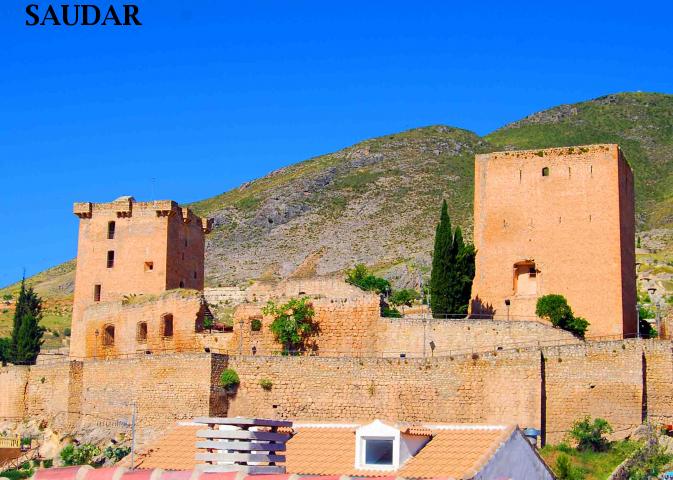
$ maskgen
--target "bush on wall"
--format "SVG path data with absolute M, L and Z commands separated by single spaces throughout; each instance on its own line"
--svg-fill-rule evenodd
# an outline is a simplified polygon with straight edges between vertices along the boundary
M 220 386 L 224 388 L 229 389 L 236 387 L 240 384 L 240 379 L 236 371 L 232 369 L 225 369 L 220 376 Z
M 256 318 L 251 320 L 251 330 L 257 332 L 261 331 L 262 327 L 262 321 L 259 319 Z
M 575 317 L 564 296 L 557 294 L 550 294 L 541 297 L 537 300 L 536 309 L 536 315 L 541 318 L 549 320 L 554 326 L 568 331 L 583 339 L 590 322 L 581 317 Z

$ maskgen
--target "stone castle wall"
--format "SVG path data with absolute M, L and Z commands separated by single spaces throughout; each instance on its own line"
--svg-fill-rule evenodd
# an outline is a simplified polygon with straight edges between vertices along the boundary
M 209 354 L 183 353 L 179 354 L 138 356 L 134 358 L 109 360 L 61 361 L 28 367 L 13 366 L 0 369 L 0 419 L 18 419 L 47 420 L 51 428 L 74 431 L 93 426 L 105 428 L 111 431 L 126 431 L 130 428 L 132 405 L 136 405 L 138 430 L 142 438 L 148 438 L 179 420 L 190 420 L 196 416 L 221 415 L 226 413 L 227 397 L 217 386 L 217 380 L 225 362 L 222 357 Z
M 379 353 L 395 355 L 402 353 L 415 356 L 422 353 L 424 343 L 427 356 L 431 355 L 430 341 L 435 345 L 434 356 L 455 354 L 472 350 L 476 351 L 506 349 L 518 346 L 527 347 L 538 345 L 545 346 L 556 344 L 580 343 L 581 341 L 568 332 L 538 322 L 522 321 L 472 320 L 447 320 L 411 318 L 396 319 L 392 318 L 380 318 L 377 324 L 377 349 Z
M 204 315 L 204 308 L 199 291 L 179 289 L 166 292 L 159 295 L 137 296 L 127 303 L 120 301 L 103 302 L 91 306 L 86 309 L 81 320 L 85 337 L 82 342 L 85 347 L 84 358 L 101 357 L 111 357 L 148 351 L 156 353 L 164 351 L 192 351 L 200 347 L 201 343 L 198 333 L 202 331 Z M 172 334 L 168 335 L 165 331 L 164 321 L 167 315 L 172 316 Z M 106 344 L 106 329 L 109 325 L 114 328 L 114 342 Z M 140 324 L 144 324 L 144 336 L 139 335 Z
M 617 435 L 624 435 L 644 419 L 670 423 L 673 416 L 673 354 L 671 343 L 658 340 L 627 340 L 489 352 L 428 358 L 381 358 L 237 356 L 203 353 L 199 354 L 147 355 L 127 359 L 71 361 L 28 367 L 7 367 L 0 370 L 0 417 L 47 419 L 53 426 L 77 430 L 92 424 L 122 430 L 121 420 L 128 421 L 131 402 L 136 402 L 139 433 L 148 438 L 177 421 L 204 415 L 255 416 L 301 420 L 348 421 L 377 418 L 418 422 L 516 423 L 544 429 L 547 442 L 558 443 L 576 420 L 585 415 L 605 417 L 614 427 Z M 237 370 L 242 382 L 235 395 L 229 397 L 217 384 L 220 373 L 227 367 Z M 262 378 L 273 382 L 270 391 L 259 386 Z

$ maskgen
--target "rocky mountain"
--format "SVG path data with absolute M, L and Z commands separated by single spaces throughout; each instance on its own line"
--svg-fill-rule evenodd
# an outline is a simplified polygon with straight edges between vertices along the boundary
M 190 205 L 199 214 L 213 217 L 216 225 L 207 243 L 207 284 L 212 285 L 240 284 L 251 279 L 286 276 L 301 264 L 303 272 L 327 273 L 347 268 L 362 261 L 400 285 L 413 285 L 420 274 L 427 274 L 434 230 L 442 197 L 447 199 L 452 220 L 463 227 L 466 237 L 470 238 L 472 225 L 473 159 L 475 153 L 503 149 L 520 149 L 610 142 L 620 144 L 634 170 L 637 188 L 638 225 L 645 243 L 651 238 L 672 238 L 665 235 L 648 235 L 648 230 L 667 231 L 673 227 L 673 95 L 642 93 L 622 93 L 539 112 L 482 137 L 465 130 L 444 126 L 424 127 L 368 140 L 336 152 L 307 160 L 277 171 L 225 193 Z M 39 292 L 44 284 L 52 292 L 67 293 L 72 282 L 72 263 L 43 273 L 34 279 Z M 670 245 L 665 242 L 650 249 L 645 244 L 640 253 L 658 255 L 661 262 L 667 262 Z

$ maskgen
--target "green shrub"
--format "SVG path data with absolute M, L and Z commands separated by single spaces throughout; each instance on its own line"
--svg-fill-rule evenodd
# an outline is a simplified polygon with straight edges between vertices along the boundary
M 214 326 L 214 318 L 208 315 L 204 317 L 203 322 L 203 328 L 207 330 L 211 331 Z
M 589 450 L 597 452 L 606 450 L 609 445 L 609 441 L 604 436 L 613 432 L 612 428 L 606 420 L 601 418 L 597 418 L 592 422 L 588 415 L 582 419 L 575 422 L 569 434 L 573 438 L 577 441 L 577 449 L 585 451 Z
M 272 381 L 270 379 L 264 378 L 259 381 L 259 383 L 260 387 L 264 390 L 266 391 L 270 391 L 272 389 L 273 385 Z
M 115 445 L 113 446 L 109 446 L 105 449 L 103 453 L 105 457 L 109 459 L 114 460 L 115 463 L 121 460 L 129 454 L 130 454 L 131 448 L 127 446 L 119 446 Z
M 386 305 L 382 307 L 381 311 L 381 315 L 384 317 L 393 318 L 401 318 L 402 316 L 401 311 L 400 313 L 398 309 Z
M 584 479 L 584 475 L 580 469 L 572 465 L 569 457 L 565 454 L 560 454 L 557 458 L 555 466 L 555 471 L 558 480 L 580 480 Z
M 251 320 L 251 330 L 257 332 L 261 331 L 262 327 L 262 321 L 259 319 L 256 318 Z
M 63 448 L 63 450 L 59 453 L 64 466 L 87 465 L 92 465 L 94 457 L 100 455 L 100 449 L 96 446 L 92 444 L 84 444 L 77 446 L 70 444 Z
M 359 288 L 366 291 L 372 291 L 378 294 L 390 292 L 391 288 L 390 283 L 384 279 L 376 276 L 371 273 L 364 264 L 357 264 L 354 268 L 346 271 L 346 282 Z
M 70 337 L 71 335 L 71 329 L 70 327 L 66 327 L 63 332 L 65 337 Z
M 240 379 L 236 371 L 232 369 L 225 369 L 220 376 L 220 386 L 229 389 L 238 386 L 240 383 Z
M 46 459 L 42 461 L 43 468 L 51 468 L 53 465 L 53 459 Z
M 536 316 L 549 320 L 554 326 L 568 331 L 581 338 L 584 338 L 585 333 L 589 325 L 588 321 L 581 317 L 575 317 L 564 296 L 556 294 L 549 294 L 539 298 L 536 305 Z

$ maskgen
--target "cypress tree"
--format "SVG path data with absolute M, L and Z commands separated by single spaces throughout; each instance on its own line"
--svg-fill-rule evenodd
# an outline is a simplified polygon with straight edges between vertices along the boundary
M 40 298 L 34 291 L 32 287 L 25 287 L 25 277 L 22 281 L 13 321 L 13 328 L 10 341 L 9 352 L 9 359 L 12 363 L 23 364 L 34 364 L 43 342 L 42 337 L 44 333 L 44 328 L 39 325 L 41 318 L 42 303 Z
M 451 224 L 446 201 L 444 200 L 441 207 L 440 221 L 436 228 L 430 285 L 430 305 L 434 316 L 439 318 L 443 315 L 451 313 L 449 307 L 450 272 L 447 262 L 451 255 L 452 242 L 451 231 Z
M 452 228 L 446 201 L 443 200 L 440 221 L 436 230 L 430 286 L 431 297 L 430 302 L 433 315 L 437 318 L 441 318 L 449 314 L 463 314 L 467 313 L 471 292 L 472 281 L 474 277 L 476 252 L 473 245 L 465 244 L 460 227 L 456 227 L 455 232 Z

